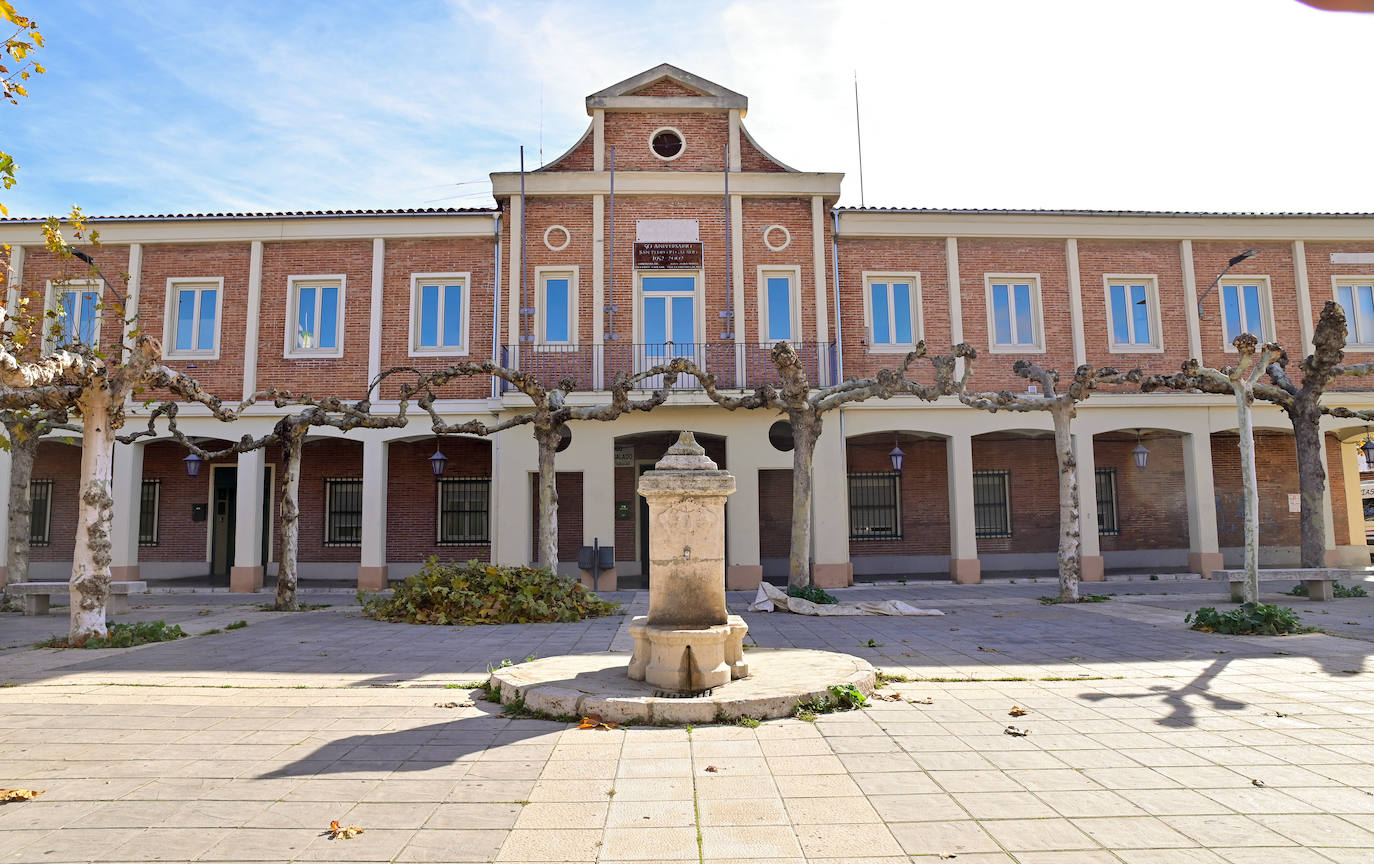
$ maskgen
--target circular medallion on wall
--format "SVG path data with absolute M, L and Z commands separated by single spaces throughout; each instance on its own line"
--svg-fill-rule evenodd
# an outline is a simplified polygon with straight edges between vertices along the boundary
M 771 425 L 768 432 L 769 443 L 777 450 L 783 452 L 790 452 L 795 448 L 794 433 L 791 424 L 784 420 L 780 420 Z
M 782 251 L 790 245 L 791 239 L 790 231 L 784 226 L 780 224 L 767 226 L 763 231 L 763 239 L 766 246 L 773 251 Z
M 655 156 L 665 161 L 671 161 L 681 156 L 685 149 L 685 144 L 683 136 L 679 130 L 669 127 L 662 127 L 652 133 L 649 140 L 650 147 Z
M 557 252 L 567 248 L 571 240 L 571 234 L 564 226 L 558 225 L 552 225 L 545 230 L 543 238 L 544 243 L 549 250 Z M 560 236 L 562 242 L 556 242 Z

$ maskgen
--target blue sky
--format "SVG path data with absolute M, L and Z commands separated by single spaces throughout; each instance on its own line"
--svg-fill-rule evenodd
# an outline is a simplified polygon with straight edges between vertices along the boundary
M 843 204 L 860 204 L 853 110 L 853 75 L 861 81 L 866 203 L 873 206 L 1374 211 L 1374 117 L 1369 110 L 1374 17 L 1317 12 L 1290 0 L 1158 0 L 1151 2 L 740 2 L 521 3 L 424 0 L 378 2 L 154 0 L 18 0 L 48 38 L 39 60 L 49 69 L 18 107 L 0 106 L 0 143 L 19 163 L 19 186 L 1 194 L 12 215 L 43 216 L 78 204 L 98 214 L 241 210 L 488 205 L 488 172 L 515 169 L 522 143 L 531 167 L 554 157 L 576 141 L 587 125 L 584 96 L 660 62 L 670 62 L 750 96 L 749 129 L 769 152 L 800 170 L 846 171 Z

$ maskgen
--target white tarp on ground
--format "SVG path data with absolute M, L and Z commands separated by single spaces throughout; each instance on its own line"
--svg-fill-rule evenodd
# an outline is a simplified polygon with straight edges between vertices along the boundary
M 750 612 L 766 612 L 781 611 L 804 615 L 823 616 L 883 615 L 888 616 L 943 616 L 943 611 L 917 608 L 899 600 L 872 601 L 850 604 L 817 604 L 798 597 L 790 596 L 780 589 L 768 583 L 762 583 L 754 600 L 748 608 Z

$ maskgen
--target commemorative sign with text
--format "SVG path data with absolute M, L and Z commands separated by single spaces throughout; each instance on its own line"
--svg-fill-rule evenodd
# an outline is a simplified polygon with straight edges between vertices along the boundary
M 635 242 L 634 247 L 634 265 L 637 270 L 675 270 L 700 269 L 702 264 L 702 242 Z

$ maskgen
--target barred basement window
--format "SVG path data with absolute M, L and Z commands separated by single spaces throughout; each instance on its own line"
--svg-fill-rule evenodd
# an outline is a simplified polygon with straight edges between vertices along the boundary
M 142 480 L 139 516 L 139 546 L 154 546 L 158 545 L 160 489 L 160 480 Z
M 900 476 L 896 473 L 853 473 L 848 475 L 850 539 L 870 539 L 897 540 L 902 539 L 900 512 Z
M 439 484 L 438 545 L 471 544 L 489 543 L 489 508 L 490 478 L 455 478 L 441 480 Z
M 1115 535 L 1119 533 L 1116 491 L 1116 469 L 1097 469 L 1095 473 L 1098 527 L 1099 534 L 1108 535 Z
M 361 545 L 363 480 L 359 479 L 327 479 L 325 483 L 326 503 L 325 546 L 346 546 Z
M 1009 471 L 975 471 L 973 475 L 974 486 L 975 530 L 976 537 L 1012 537 L 1010 518 Z
M 32 480 L 29 485 L 29 500 L 31 508 L 30 537 L 30 545 L 46 546 L 50 543 L 51 509 L 54 480 Z

